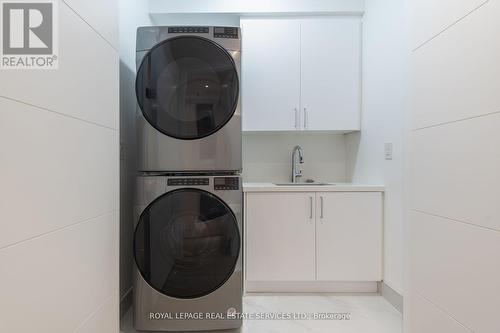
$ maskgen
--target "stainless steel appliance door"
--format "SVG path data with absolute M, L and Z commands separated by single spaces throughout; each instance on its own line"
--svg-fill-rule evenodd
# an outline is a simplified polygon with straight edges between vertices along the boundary
M 136 84 L 136 91 L 138 103 L 146 120 L 158 131 L 170 137 L 183 140 L 196 140 L 210 135 L 221 129 L 232 117 L 238 107 L 239 82 L 237 69 L 233 58 L 223 47 L 208 39 L 196 36 L 180 36 L 163 41 L 151 49 L 144 57 L 137 73 Z
M 219 288 L 229 279 L 236 267 L 239 257 L 241 242 L 237 219 L 229 207 L 220 198 L 206 191 L 193 188 L 183 188 L 168 192 L 155 200 L 144 210 L 136 227 L 134 238 L 134 251 L 137 267 L 144 280 L 153 288 L 163 294 L 171 297 L 183 299 L 197 298 L 210 294 Z

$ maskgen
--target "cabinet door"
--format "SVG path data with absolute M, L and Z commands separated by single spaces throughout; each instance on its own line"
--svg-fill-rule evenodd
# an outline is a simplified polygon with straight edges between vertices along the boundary
M 301 112 L 304 128 L 310 130 L 337 130 L 344 131 L 360 129 L 361 94 L 361 19 L 357 17 L 336 17 L 334 18 L 317 18 L 305 19 L 301 21 Z
M 293 19 L 242 19 L 242 69 L 241 73 L 242 89 L 242 115 L 244 131 L 266 131 L 293 130 L 300 127 L 299 120 L 300 76 L 300 21 Z
M 312 281 L 315 277 L 315 230 L 314 193 L 248 193 L 246 197 L 246 279 L 250 281 Z
M 317 279 L 325 281 L 381 281 L 382 270 L 382 194 L 378 192 L 323 192 L 317 194 L 317 228 L 316 241 Z

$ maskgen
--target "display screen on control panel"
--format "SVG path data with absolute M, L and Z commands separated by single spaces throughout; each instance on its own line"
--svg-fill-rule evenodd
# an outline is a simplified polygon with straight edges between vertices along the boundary
M 213 31 L 214 33 L 214 37 L 219 38 L 238 38 L 238 30 L 237 28 L 229 27 L 214 27 Z
M 214 180 L 214 189 L 217 190 L 238 190 L 239 188 L 239 178 L 237 177 L 215 177 Z

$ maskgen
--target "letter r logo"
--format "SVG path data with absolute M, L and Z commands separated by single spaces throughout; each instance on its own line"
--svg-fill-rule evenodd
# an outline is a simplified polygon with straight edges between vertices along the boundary
M 53 50 L 53 4 L 49 2 L 35 2 L 31 3 L 17 2 L 4 2 L 2 5 L 3 36 L 2 37 L 3 54 L 20 55 L 18 54 L 29 55 L 35 55 L 52 54 Z

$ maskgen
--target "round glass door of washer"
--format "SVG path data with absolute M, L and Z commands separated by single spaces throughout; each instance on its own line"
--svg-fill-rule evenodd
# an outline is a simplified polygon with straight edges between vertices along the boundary
M 175 190 L 162 195 L 154 201 L 144 210 L 136 227 L 134 238 L 134 251 L 136 264 L 142 276 L 150 286 L 165 295 L 177 298 L 192 298 L 201 297 L 218 289 L 232 275 L 238 259 L 240 248 L 240 235 L 236 219 L 232 211 L 223 201 L 213 194 L 202 190 L 189 188 Z

